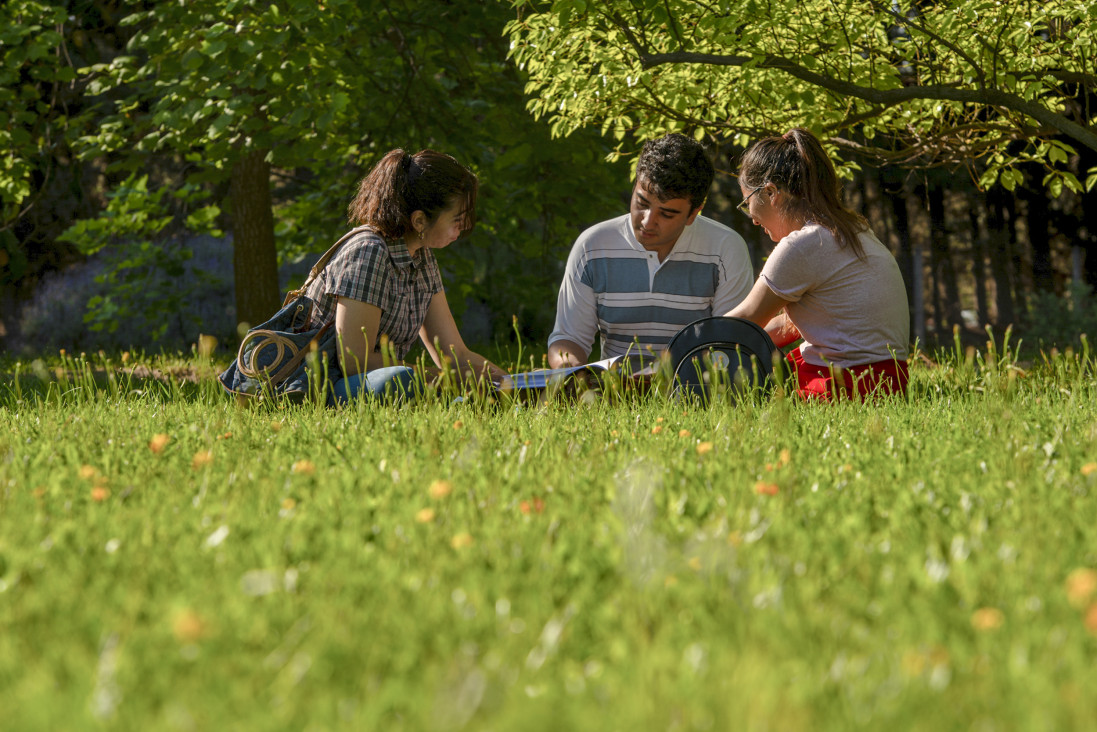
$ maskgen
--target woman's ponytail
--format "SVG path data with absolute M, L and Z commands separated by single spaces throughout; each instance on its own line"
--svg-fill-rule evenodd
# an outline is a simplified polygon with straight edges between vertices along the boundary
M 850 247 L 859 258 L 865 256 L 858 235 L 869 227 L 864 217 L 848 208 L 841 202 L 841 187 L 833 165 L 818 139 L 808 129 L 794 128 L 779 137 L 765 138 L 754 143 L 744 155 L 740 165 L 740 179 L 747 188 L 760 187 L 770 182 L 790 195 L 780 213 L 809 222 L 816 222 L 829 230 L 843 247 Z
M 471 228 L 475 220 L 475 207 L 478 184 L 475 175 L 450 156 L 431 150 L 424 150 L 412 155 L 401 149 L 394 149 L 387 153 L 360 183 L 358 192 L 348 208 L 348 217 L 352 225 L 370 225 L 387 239 L 401 238 L 411 226 L 410 217 L 416 211 L 422 211 L 432 222 L 442 210 L 455 203 L 459 204 L 465 217 L 465 229 Z

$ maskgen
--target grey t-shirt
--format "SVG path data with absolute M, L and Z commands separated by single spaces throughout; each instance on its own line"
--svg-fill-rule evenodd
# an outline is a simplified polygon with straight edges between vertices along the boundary
M 773 292 L 790 301 L 784 310 L 804 338 L 800 353 L 806 362 L 820 366 L 829 364 L 847 367 L 908 357 L 909 316 L 905 285 L 894 257 L 869 229 L 859 235 L 865 257 L 863 261 L 849 248 L 842 248 L 829 230 L 817 224 L 810 223 L 780 240 L 759 274 Z

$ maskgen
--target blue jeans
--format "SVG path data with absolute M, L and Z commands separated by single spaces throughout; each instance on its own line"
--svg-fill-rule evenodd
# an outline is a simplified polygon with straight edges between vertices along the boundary
M 329 406 L 333 406 L 337 403 L 343 404 L 360 396 L 369 399 L 381 399 L 393 402 L 412 402 L 422 388 L 422 384 L 417 378 L 413 369 L 405 366 L 396 366 L 372 370 L 364 374 L 358 374 L 336 381 L 333 386 L 334 394 L 329 394 L 328 401 Z

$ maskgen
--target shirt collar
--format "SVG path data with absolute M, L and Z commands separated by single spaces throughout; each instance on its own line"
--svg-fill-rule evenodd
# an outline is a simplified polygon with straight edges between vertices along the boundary
M 399 238 L 387 240 L 390 256 L 394 266 L 398 269 L 404 270 L 409 268 L 413 269 L 421 266 L 424 260 L 423 249 L 421 249 L 419 254 L 415 256 L 411 255 L 403 238 Z

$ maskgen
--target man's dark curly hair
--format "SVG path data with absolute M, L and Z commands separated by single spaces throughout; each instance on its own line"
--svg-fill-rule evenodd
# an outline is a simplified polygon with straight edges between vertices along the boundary
M 671 133 L 644 143 L 637 165 L 636 174 L 637 181 L 641 181 L 663 201 L 680 197 L 689 199 L 692 212 L 704 203 L 714 177 L 714 169 L 701 144 L 693 139 L 678 133 Z

